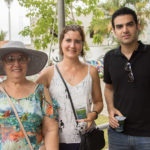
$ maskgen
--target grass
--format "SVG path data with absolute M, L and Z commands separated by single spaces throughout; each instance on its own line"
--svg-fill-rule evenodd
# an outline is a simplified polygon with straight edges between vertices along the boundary
M 101 115 L 99 115 L 98 119 L 95 121 L 97 125 L 104 124 L 102 123 L 107 123 L 109 121 L 107 116 Z M 108 148 L 108 138 L 107 129 L 104 129 L 105 145 L 105 147 L 101 150 L 107 150 Z

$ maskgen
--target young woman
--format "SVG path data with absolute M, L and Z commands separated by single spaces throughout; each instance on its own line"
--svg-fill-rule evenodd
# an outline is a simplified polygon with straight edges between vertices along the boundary
M 83 121 L 88 123 L 87 129 L 91 128 L 94 124 L 94 120 L 96 119 L 98 114 L 102 111 L 103 105 L 99 79 L 97 69 L 80 61 L 78 56 L 83 56 L 84 54 L 85 36 L 82 27 L 78 25 L 71 25 L 65 27 L 62 32 L 60 36 L 60 40 L 59 44 L 60 48 L 60 53 L 63 57 L 63 60 L 57 64 L 58 67 L 69 89 L 73 102 L 76 111 L 85 110 L 86 114 L 86 118 L 80 118 L 79 122 Z M 70 102 L 69 97 L 68 99 L 68 94 L 60 76 L 56 69 L 56 65 L 52 65 L 54 66 L 47 67 L 40 76 L 37 82 L 42 83 L 48 88 L 51 96 L 59 102 L 60 108 L 58 112 L 59 116 L 59 124 L 60 150 L 78 150 L 79 148 L 80 138 L 78 130 L 76 128 L 76 122 Z M 91 109 L 91 105 L 93 102 L 93 109 Z

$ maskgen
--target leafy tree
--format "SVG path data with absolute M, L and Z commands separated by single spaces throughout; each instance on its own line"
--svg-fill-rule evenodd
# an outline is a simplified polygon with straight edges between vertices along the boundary
M 103 13 L 103 15 L 100 14 L 100 15 L 95 12 L 93 15 L 93 17 L 91 23 L 89 27 L 89 32 L 93 31 L 94 33 L 93 39 L 93 43 L 96 43 L 101 44 L 104 40 L 105 39 L 111 39 L 107 41 L 111 41 L 111 42 L 107 44 L 112 44 L 115 40 L 112 34 L 111 17 L 114 12 L 115 11 L 121 7 L 125 7 L 123 6 L 129 7 L 135 10 L 137 14 L 139 20 L 141 32 L 139 33 L 143 33 L 143 29 L 148 25 L 148 20 L 150 17 L 150 9 L 149 0 L 120 0 L 122 1 L 117 0 L 113 0 L 113 2 L 109 0 L 104 1 L 106 2 L 100 4 L 98 7 Z
M 4 32 L 2 29 L 0 32 L 0 41 L 4 41 L 7 33 L 8 32 Z
M 114 11 L 121 7 L 125 6 L 133 8 L 136 11 L 139 18 L 141 30 L 143 30 L 145 26 L 146 28 L 147 23 L 147 19 L 149 19 L 150 17 L 150 9 L 149 0 L 112 0 L 114 1 L 106 0 L 105 1 L 99 0 L 65 0 L 65 5 L 66 25 L 71 24 L 78 24 L 82 25 L 82 21 L 77 18 L 82 15 L 88 17 L 89 14 L 92 14 L 92 19 L 88 30 L 90 33 L 93 32 L 93 43 L 100 44 L 107 38 L 108 44 L 112 44 L 111 42 L 115 40 L 113 36 L 112 37 L 111 17 Z M 43 48 L 43 49 L 47 48 L 48 44 L 52 42 L 53 41 L 54 43 L 58 41 L 57 36 L 58 32 L 57 21 L 57 1 L 55 0 L 18 0 L 21 6 L 25 7 L 29 10 L 28 11 L 27 17 L 29 17 L 31 21 L 31 26 L 26 26 L 22 32 L 21 30 L 21 34 L 24 36 L 30 36 L 33 40 L 34 44 L 37 49 Z
M 43 48 L 43 49 L 47 48 L 48 44 L 52 41 L 56 42 L 58 41 L 57 36 L 58 32 L 57 21 L 57 1 L 55 0 L 18 0 L 20 5 L 28 9 L 27 17 L 30 17 L 31 22 L 31 26 L 29 26 L 25 27 L 23 31 L 20 32 L 21 35 L 26 36 L 30 36 L 33 40 L 34 44 L 37 49 Z M 65 8 L 66 22 L 67 26 L 69 24 L 82 24 L 82 21 L 78 19 L 78 16 L 83 15 L 85 16 L 97 10 L 96 6 L 97 6 L 100 0 L 65 0 Z

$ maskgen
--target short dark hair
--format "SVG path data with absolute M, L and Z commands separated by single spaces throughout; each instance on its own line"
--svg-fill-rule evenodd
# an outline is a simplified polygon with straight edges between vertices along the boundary
M 135 12 L 135 11 L 127 7 L 123 7 L 119 9 L 114 12 L 112 16 L 112 27 L 115 28 L 114 21 L 117 16 L 126 15 L 132 15 L 134 20 L 137 26 L 138 22 L 137 16 Z
M 63 57 L 63 52 L 61 46 L 61 44 L 63 40 L 66 33 L 70 31 L 78 31 L 79 32 L 82 39 L 83 45 L 81 53 L 81 56 L 84 56 L 84 47 L 83 49 L 85 42 L 85 34 L 83 28 L 79 25 L 68 25 L 64 27 L 60 35 L 59 42 L 59 46 L 60 56 L 61 54 Z

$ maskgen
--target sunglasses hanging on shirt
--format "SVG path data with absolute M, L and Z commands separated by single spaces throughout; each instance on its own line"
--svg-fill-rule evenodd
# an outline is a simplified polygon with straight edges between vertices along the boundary
M 134 82 L 135 79 L 133 73 L 132 69 L 131 64 L 132 63 L 128 62 L 126 63 L 124 68 L 127 73 L 128 71 L 128 82 Z

